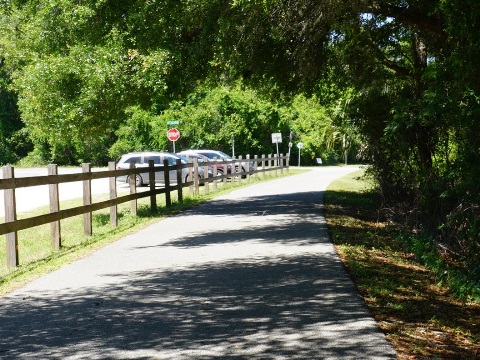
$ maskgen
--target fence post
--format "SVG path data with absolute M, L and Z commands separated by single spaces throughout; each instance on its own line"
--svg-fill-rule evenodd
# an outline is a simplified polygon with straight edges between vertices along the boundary
M 177 170 L 177 198 L 179 203 L 182 203 L 183 201 L 183 173 L 182 169 L 183 169 L 182 161 L 179 159 L 176 160 Z
M 242 158 L 243 159 L 242 155 L 239 155 L 238 157 L 239 163 L 238 167 L 239 171 L 239 183 L 243 182 L 242 181 L 243 173 Z
M 274 154 L 274 160 L 273 162 L 275 170 L 275 177 L 279 176 L 278 175 L 278 168 L 279 160 L 277 154 Z
M 213 171 L 213 184 L 214 190 L 217 190 L 218 187 L 217 182 L 218 171 L 217 166 L 217 158 L 215 155 L 213 159 L 214 160 Z
M 240 155 L 238 157 L 238 169 L 240 173 L 240 176 L 238 178 L 238 182 L 241 183 L 242 181 L 244 171 L 243 170 L 243 164 L 242 159 L 243 161 L 243 157 L 244 156 Z
M 89 179 L 83 181 L 83 206 L 92 205 L 91 184 L 91 180 Z M 84 213 L 84 234 L 88 236 L 92 236 L 92 212 L 91 211 Z M 91 167 L 90 163 L 82 163 L 82 173 L 91 173 Z
M 262 173 L 264 179 L 266 175 L 265 168 L 265 154 L 262 154 L 262 159 L 261 157 L 262 163 Z
M 232 173 L 231 180 L 231 185 L 234 185 L 235 181 L 235 179 L 237 172 L 237 168 L 236 163 L 235 156 L 232 156 L 232 164 L 231 175 Z
M 6 242 L 7 268 L 14 268 L 19 265 L 18 246 L 18 237 L 17 232 L 14 232 L 6 234 Z M 5 222 L 6 223 L 16 221 L 16 208 L 15 185 L 13 188 L 4 190 Z M 3 178 L 5 179 L 14 178 L 14 168 L 11 166 L 3 166 Z
M 129 175 L 130 194 L 136 194 L 136 175 L 138 174 L 133 173 Z M 132 215 L 137 215 L 137 199 L 132 199 L 130 202 L 131 211 Z M 130 169 L 134 169 L 136 167 L 134 161 L 130 162 Z
M 155 165 L 154 164 L 154 160 L 150 160 L 148 161 L 149 171 L 149 180 L 150 200 L 150 205 L 152 213 L 157 211 L 156 197 L 155 190 L 155 172 L 153 169 Z
M 109 180 L 109 188 L 110 200 L 114 200 L 117 198 L 116 177 L 110 177 Z M 118 225 L 117 206 L 116 204 L 110 206 L 110 224 L 115 227 Z M 108 163 L 108 169 L 111 171 L 115 171 L 116 167 L 116 162 L 112 161 Z
M 166 206 L 169 207 L 171 206 L 170 180 L 169 167 L 168 160 L 166 159 L 165 158 L 163 162 L 164 166 L 164 174 L 165 190 Z
M 250 156 L 248 153 L 246 156 L 246 177 L 248 183 L 250 180 Z
M 58 182 L 49 184 L 49 193 L 50 213 L 54 213 L 60 211 L 59 202 L 59 189 Z M 60 221 L 58 220 L 50 223 L 51 233 L 51 245 L 53 250 L 58 250 L 61 246 L 61 238 Z M 47 169 L 49 175 L 58 175 L 58 168 L 56 164 L 49 164 Z
M 209 166 L 207 165 L 206 164 L 203 168 L 204 184 L 204 193 L 207 194 L 209 193 L 209 183 L 208 170 Z
M 193 174 L 193 167 L 191 166 L 189 166 L 188 171 L 188 178 L 191 183 L 189 186 L 189 192 L 190 196 L 193 196 L 194 194 Z M 192 160 L 190 157 L 189 162 L 190 164 L 194 164 L 193 158 Z
M 226 158 L 221 158 L 222 163 L 223 161 L 223 167 L 224 171 L 223 176 L 223 182 L 224 186 L 226 186 L 228 175 L 228 168 L 229 164 L 227 160 L 226 162 Z
M 194 189 L 194 193 L 197 197 L 199 194 L 199 188 L 198 169 L 198 160 L 197 158 L 193 158 L 193 162 L 194 166 L 193 171 L 192 177 L 193 176 Z
M 280 162 L 280 172 L 282 176 L 283 174 L 283 170 L 284 166 L 283 168 L 284 162 L 284 158 L 282 153 L 280 153 L 279 164 Z
M 254 155 L 254 164 L 253 162 L 254 167 L 253 172 L 253 177 L 254 175 L 257 180 L 258 178 L 258 173 L 257 175 L 258 165 L 258 155 Z

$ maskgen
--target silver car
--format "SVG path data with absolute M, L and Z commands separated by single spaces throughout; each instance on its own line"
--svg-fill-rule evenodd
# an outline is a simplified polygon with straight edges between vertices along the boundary
M 117 170 L 130 168 L 130 163 L 134 162 L 136 168 L 148 168 L 149 164 L 149 160 L 153 160 L 155 168 L 159 166 L 163 167 L 164 160 L 167 160 L 169 166 L 176 165 L 177 158 L 181 160 L 182 164 L 188 163 L 187 158 L 171 153 L 150 151 L 152 152 L 134 152 L 122 155 L 116 166 Z M 135 174 L 135 180 L 136 186 L 149 185 L 149 176 L 148 171 L 144 173 Z M 157 171 L 155 174 L 155 183 L 164 184 L 165 182 L 164 175 L 164 171 Z M 192 181 L 189 177 L 189 172 L 188 168 L 182 168 L 182 182 Z M 177 170 L 170 170 L 169 173 L 170 183 L 177 183 Z M 126 175 L 117 177 L 117 181 L 128 183 L 130 176 Z M 204 172 L 203 167 L 199 167 L 199 172 L 198 176 L 201 180 L 204 176 Z M 213 175 L 209 174 L 210 178 Z
M 221 151 L 216 150 L 200 149 L 192 149 L 179 153 L 182 154 L 195 153 L 206 157 L 211 161 L 215 159 L 219 160 L 224 159 L 228 160 L 232 160 L 231 156 Z M 254 162 L 250 160 L 249 164 L 249 172 L 253 174 L 254 168 Z M 246 172 L 247 163 L 243 160 L 241 163 L 242 166 L 241 171 Z M 227 173 L 231 173 L 231 165 L 228 165 Z M 237 164 L 236 166 L 236 172 L 240 171 Z M 224 173 L 222 166 L 222 173 Z M 244 174 L 243 177 L 247 177 Z

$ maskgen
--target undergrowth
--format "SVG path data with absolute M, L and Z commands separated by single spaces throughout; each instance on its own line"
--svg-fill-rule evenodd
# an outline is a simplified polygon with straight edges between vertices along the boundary
M 394 223 L 387 221 L 380 211 L 380 196 L 359 171 L 332 183 L 328 188 L 325 197 L 325 212 L 329 231 L 336 248 L 365 302 L 396 351 L 400 360 L 415 359 L 480 359 L 480 303 L 478 297 L 478 283 L 471 282 L 475 273 L 460 272 L 461 266 L 456 268 L 454 263 L 445 260 L 435 243 L 416 234 L 408 233 L 401 227 Z

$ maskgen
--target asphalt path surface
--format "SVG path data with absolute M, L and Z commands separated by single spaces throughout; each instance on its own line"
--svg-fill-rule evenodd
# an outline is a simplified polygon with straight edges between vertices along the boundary
M 350 167 L 321 168 L 306 173 L 248 186 L 156 223 L 97 251 L 91 255 L 55 271 L 0 299 L 0 359 L 306 359 L 396 359 L 396 354 L 368 311 L 341 263 L 329 238 L 323 213 L 323 197 L 325 188 L 332 180 L 356 169 Z

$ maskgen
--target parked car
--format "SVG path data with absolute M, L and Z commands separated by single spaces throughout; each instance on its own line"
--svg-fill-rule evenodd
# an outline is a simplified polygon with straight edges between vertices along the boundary
M 186 157 L 187 159 L 191 159 L 196 158 L 199 163 L 204 162 L 213 161 L 214 155 L 210 158 L 207 156 L 200 153 L 196 152 L 196 150 L 187 150 L 177 153 L 177 156 L 178 155 Z M 217 167 L 217 174 L 220 176 L 224 174 L 225 172 L 225 167 L 227 168 L 227 172 L 225 173 L 231 173 L 231 165 L 229 164 L 218 164 Z M 217 160 L 223 160 L 221 159 L 225 156 L 217 156 Z M 210 166 L 210 167 L 213 172 L 213 166 Z
M 156 152 L 152 151 L 150 152 L 134 152 L 122 155 L 116 166 L 117 170 L 130 168 L 130 163 L 134 161 L 136 168 L 148 168 L 150 159 L 154 161 L 154 166 L 163 166 L 164 159 L 168 161 L 168 165 L 175 165 L 177 160 L 180 159 L 183 165 L 189 162 L 185 157 L 166 152 Z M 148 171 L 144 173 L 140 173 L 135 175 L 136 186 L 149 185 L 149 176 Z M 164 171 L 157 171 L 155 174 L 155 183 L 165 184 Z M 189 172 L 188 168 L 182 168 L 182 181 L 185 182 L 192 181 L 189 178 Z M 169 173 L 170 183 L 177 183 L 177 171 L 172 169 Z M 129 175 L 117 177 L 117 181 L 122 182 L 129 183 Z M 200 180 L 204 178 L 204 172 L 203 167 L 199 167 L 199 172 L 198 176 Z M 213 176 L 212 172 L 209 170 L 209 177 Z
M 212 162 L 216 156 L 217 160 L 224 159 L 232 160 L 231 156 L 221 151 L 204 149 L 194 150 L 192 149 L 187 151 L 192 152 L 208 157 Z M 253 172 L 254 168 L 254 162 L 252 161 L 250 162 L 249 163 L 249 169 L 250 173 Z M 246 162 L 243 161 L 241 162 L 242 166 L 242 172 L 246 172 Z M 231 165 L 227 172 L 227 173 L 231 173 Z

